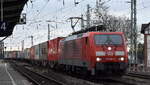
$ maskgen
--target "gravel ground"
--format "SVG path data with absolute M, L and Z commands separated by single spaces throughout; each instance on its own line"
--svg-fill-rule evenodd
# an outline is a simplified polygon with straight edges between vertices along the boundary
M 38 68 L 33 68 L 35 71 L 40 72 L 45 75 L 57 80 L 62 82 L 66 84 L 67 85 L 102 85 L 104 84 L 99 84 L 88 81 L 81 79 L 80 79 L 66 75 L 56 72 L 54 72 L 54 71 L 41 68 L 39 69 L 40 68 L 36 69 Z M 44 70 L 39 70 L 42 69 Z
M 62 73 L 58 72 L 56 72 L 53 70 L 49 69 L 49 70 L 44 68 L 34 67 L 31 65 L 23 63 L 20 63 L 20 64 L 25 66 L 27 68 L 37 72 L 41 72 L 40 73 L 52 78 L 58 81 L 65 83 L 67 85 L 122 85 L 124 84 L 120 84 L 116 82 L 112 82 L 106 81 L 102 84 L 103 83 L 96 83 L 81 79 L 76 77 L 72 77 L 72 76 Z M 149 81 L 147 82 L 144 81 L 146 80 L 140 79 L 129 77 L 124 76 L 122 79 L 124 79 L 126 81 L 130 82 L 134 82 L 135 84 L 136 85 L 150 85 L 150 82 Z M 99 82 L 101 82 L 100 80 Z

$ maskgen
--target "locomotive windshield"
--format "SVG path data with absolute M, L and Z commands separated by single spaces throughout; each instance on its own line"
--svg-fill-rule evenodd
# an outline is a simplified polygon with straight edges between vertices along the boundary
M 122 39 L 121 35 L 95 35 L 95 43 L 98 45 L 121 45 L 122 43 Z

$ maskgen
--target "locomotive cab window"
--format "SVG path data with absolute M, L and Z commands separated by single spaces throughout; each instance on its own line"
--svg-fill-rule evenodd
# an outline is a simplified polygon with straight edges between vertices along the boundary
M 123 43 L 122 36 L 120 35 L 112 35 L 108 34 L 110 35 L 96 35 L 94 36 L 95 40 L 95 44 L 98 45 L 122 45 Z

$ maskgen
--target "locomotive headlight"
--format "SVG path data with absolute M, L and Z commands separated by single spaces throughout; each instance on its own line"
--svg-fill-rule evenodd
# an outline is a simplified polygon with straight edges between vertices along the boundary
M 124 56 L 125 55 L 124 51 L 116 51 L 115 54 L 117 56 Z
M 96 58 L 96 61 L 101 61 L 103 59 L 99 58 Z
M 123 61 L 126 59 L 123 57 L 121 57 L 120 60 Z
M 108 50 L 112 50 L 112 48 L 110 47 L 108 47 Z

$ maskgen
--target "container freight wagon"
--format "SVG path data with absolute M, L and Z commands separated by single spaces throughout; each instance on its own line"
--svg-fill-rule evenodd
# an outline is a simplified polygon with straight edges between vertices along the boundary
M 30 59 L 30 48 L 26 48 L 24 51 L 24 55 L 25 57 L 23 58 L 27 60 Z
M 44 42 L 40 44 L 39 45 L 39 51 L 40 55 L 39 56 L 39 60 L 47 60 L 48 56 L 47 58 L 48 54 L 48 46 L 47 48 L 48 44 L 48 41 Z
M 24 57 L 24 52 L 22 51 L 18 51 L 17 55 L 18 53 L 17 59 L 24 59 L 25 55 Z
M 45 42 L 44 42 L 40 44 L 39 45 L 39 54 L 40 52 L 39 56 L 39 60 L 42 64 L 42 65 L 46 66 L 48 63 L 48 41 L 47 41 Z
M 0 42 L 0 58 L 4 58 L 4 42 Z
M 58 62 L 59 53 L 58 55 L 59 48 L 59 43 L 62 38 L 63 40 L 63 37 L 59 37 L 52 40 L 49 40 L 48 43 L 48 60 L 49 64 L 51 67 L 52 69 Z
M 5 58 L 12 59 L 17 59 L 19 56 L 19 52 L 21 51 L 6 51 L 5 54 Z
M 30 49 L 30 54 L 29 59 L 31 60 L 35 60 L 35 46 L 32 46 Z
M 10 58 L 9 55 L 10 55 L 10 51 L 5 51 L 5 56 L 4 54 L 5 58 L 4 56 L 5 59 Z
M 35 45 L 34 48 L 35 46 L 35 60 L 39 60 L 40 54 L 40 50 L 39 45 Z
M 20 51 L 12 51 L 11 53 L 11 57 L 14 59 L 18 59 L 16 58 L 21 57 L 19 55 Z

